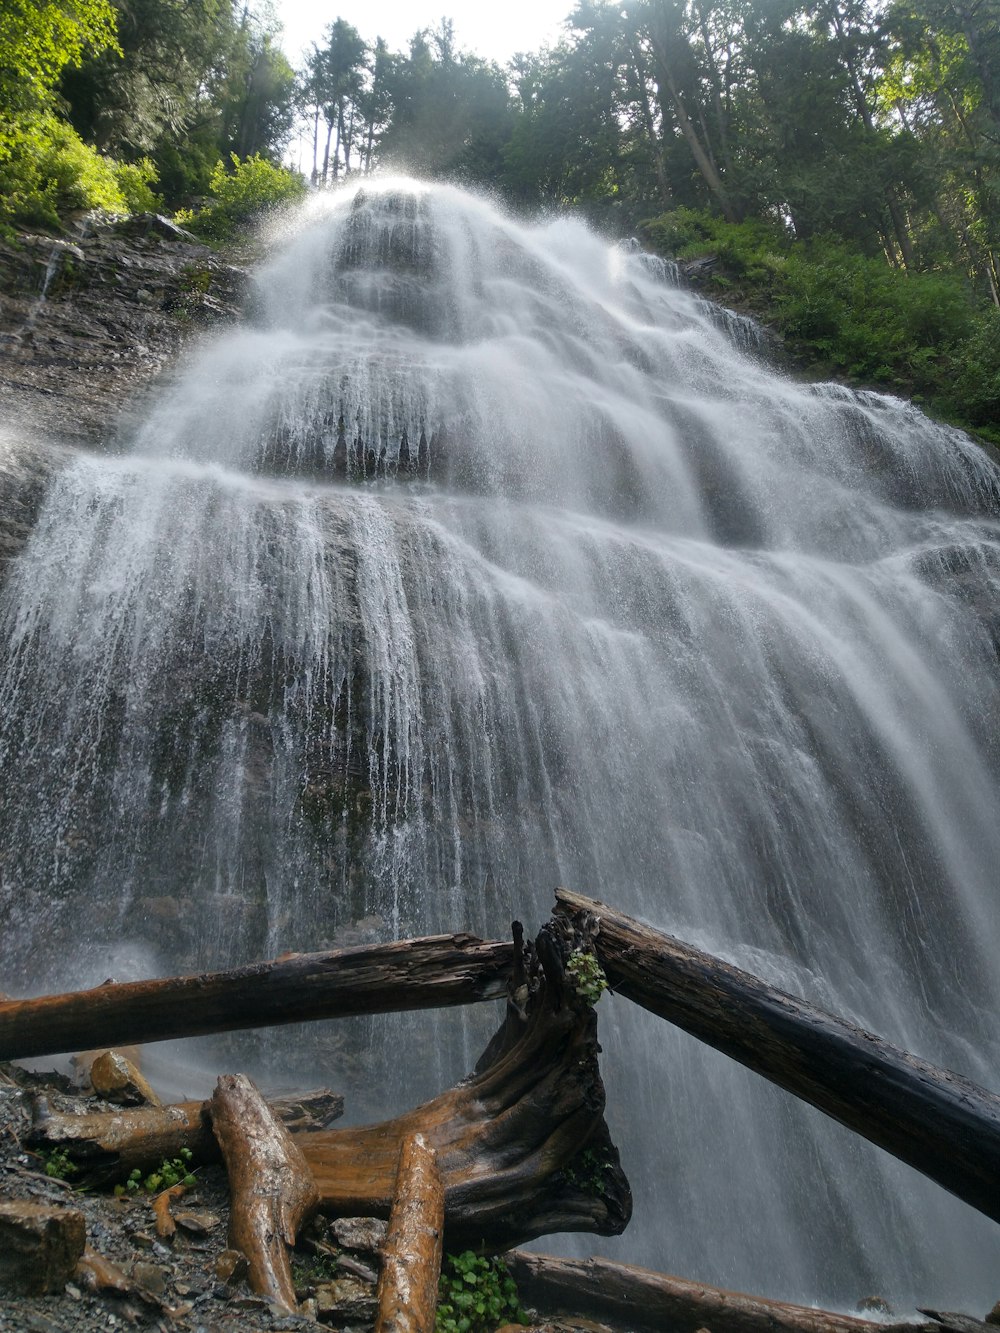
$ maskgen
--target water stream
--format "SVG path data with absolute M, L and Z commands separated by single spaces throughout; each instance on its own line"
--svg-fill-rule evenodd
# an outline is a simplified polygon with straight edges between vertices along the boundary
M 123 451 L 80 458 L 58 474 L 0 600 L 0 899 L 4 988 L 29 992 L 446 928 L 504 934 L 513 915 L 537 927 L 561 882 L 618 905 L 992 1087 L 1000 1086 L 998 1023 L 1000 470 L 976 445 L 891 398 L 795 383 L 766 369 L 751 327 L 679 288 L 669 267 L 564 220 L 528 227 L 455 190 L 389 181 L 315 204 L 259 277 L 251 320 L 192 353 Z M 626 1237 L 579 1246 L 746 1291 L 851 1306 L 863 1295 L 982 1312 L 998 1297 L 996 1227 L 917 1175 L 729 1062 L 611 996 L 600 1007 L 610 1122 L 637 1197 Z M 313 1028 L 256 1039 L 254 1058 L 278 1076 L 326 1078 L 381 1114 L 465 1074 L 496 1015 L 478 1013 Z

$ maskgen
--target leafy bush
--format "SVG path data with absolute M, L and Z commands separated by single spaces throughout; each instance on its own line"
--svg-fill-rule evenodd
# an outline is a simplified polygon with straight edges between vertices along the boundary
M 125 212 L 126 202 L 115 174 L 114 164 L 86 145 L 73 128 L 49 112 L 43 111 L 17 116 L 0 134 L 0 223 L 35 225 L 58 228 L 62 217 L 71 212 L 96 208 Z
M 151 189 L 158 181 L 157 168 L 147 156 L 134 163 L 116 163 L 113 168 L 116 181 L 128 211 L 132 213 L 154 212 L 162 207 L 162 199 Z
M 503 1324 L 512 1323 L 528 1324 L 528 1319 L 520 1305 L 516 1287 L 502 1259 L 478 1256 L 471 1250 L 458 1255 L 446 1255 L 439 1284 L 439 1303 L 436 1316 L 435 1333 L 490 1333 Z
M 230 154 L 231 170 L 219 159 L 210 177 L 210 191 L 215 200 L 199 212 L 183 210 L 175 216 L 178 222 L 211 239 L 223 240 L 229 238 L 237 228 L 302 198 L 306 192 L 306 183 L 300 175 L 284 168 L 276 166 L 257 153 L 241 160 L 236 154 Z
M 951 387 L 951 408 L 956 417 L 983 431 L 995 443 L 1000 444 L 1000 310 L 993 308 L 982 312 L 975 321 L 967 337 L 956 347 L 953 360 Z
M 882 257 L 861 254 L 837 237 L 819 237 L 800 242 L 778 223 L 755 220 L 733 225 L 698 209 L 679 209 L 643 224 L 644 232 L 657 249 L 681 260 L 713 255 L 719 262 L 707 281 L 723 301 L 741 305 L 778 329 L 797 356 L 821 370 L 867 384 L 885 385 L 915 396 L 931 411 L 992 437 L 1000 437 L 1000 311 L 979 308 L 963 279 L 953 272 L 906 272 L 889 267 Z

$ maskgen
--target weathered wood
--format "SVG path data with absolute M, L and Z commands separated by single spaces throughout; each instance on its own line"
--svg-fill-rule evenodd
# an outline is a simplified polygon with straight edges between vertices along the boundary
M 456 1249 L 483 1244 L 498 1250 L 547 1233 L 570 1231 L 620 1234 L 631 1215 L 631 1195 L 603 1117 L 605 1096 L 598 1066 L 597 1021 L 593 1008 L 577 995 L 555 961 L 587 943 L 567 920 L 543 928 L 537 946 L 526 944 L 504 1022 L 470 1078 L 418 1108 L 380 1125 L 319 1132 L 299 1141 L 316 1179 L 323 1209 L 339 1216 L 389 1216 L 401 1145 L 419 1133 L 435 1152 L 445 1192 L 446 1247 Z M 550 961 L 543 971 L 537 952 L 546 952 Z M 580 1168 L 580 1155 L 589 1148 L 588 1167 Z
M 211 1121 L 226 1165 L 231 1195 L 229 1243 L 247 1257 L 250 1286 L 255 1292 L 292 1313 L 297 1306 L 288 1250 L 295 1242 L 300 1224 L 314 1211 L 319 1198 L 312 1176 L 293 1138 L 275 1118 L 257 1089 L 245 1075 L 221 1075 L 211 1101 Z
M 877 1322 L 729 1291 L 640 1268 L 594 1258 L 587 1260 L 566 1259 L 515 1251 L 504 1256 L 523 1303 L 549 1316 L 564 1312 L 607 1320 L 634 1333 L 694 1333 L 707 1328 L 713 1333 L 942 1333 L 934 1324 Z
M 297 954 L 221 972 L 100 986 L 88 991 L 0 1003 L 0 1061 L 75 1051 L 85 1047 L 110 1046 L 351 1015 L 445 1007 L 503 998 L 514 952 L 511 943 L 485 942 L 463 933 L 318 953 Z
M 220 1151 L 209 1121 L 209 1102 L 190 1102 L 160 1107 L 133 1108 L 116 1112 L 91 1112 L 80 1116 L 52 1112 L 46 1097 L 35 1098 L 33 1124 L 24 1142 L 33 1149 L 62 1149 L 85 1170 L 88 1181 L 97 1182 L 125 1178 L 135 1167 L 144 1170 L 177 1157 L 183 1148 L 190 1150 L 196 1163 L 219 1160 Z M 306 1094 L 269 1099 L 268 1105 L 290 1131 L 314 1132 L 342 1114 L 344 1098 L 325 1089 Z
M 404 1143 L 400 1153 L 396 1189 L 383 1250 L 383 1260 L 378 1286 L 378 1311 L 374 1333 L 433 1333 L 443 1250 L 444 1192 L 434 1152 L 419 1133 Z
M 811 1104 L 926 1175 L 980 1211 L 1000 1222 L 1000 1097 L 956 1073 L 932 1065 L 803 1000 L 794 997 L 729 964 L 636 921 L 606 905 L 564 889 L 557 890 L 557 908 L 571 917 L 596 917 L 600 924 L 594 946 L 613 990 L 666 1019 Z

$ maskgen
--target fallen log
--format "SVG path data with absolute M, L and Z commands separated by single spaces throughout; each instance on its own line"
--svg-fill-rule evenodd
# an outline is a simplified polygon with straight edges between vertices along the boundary
M 221 1075 L 211 1101 L 211 1123 L 225 1162 L 231 1194 L 229 1244 L 247 1258 L 250 1289 L 291 1313 L 297 1311 L 297 1305 L 289 1255 L 303 1221 L 314 1211 L 319 1198 L 310 1172 L 294 1140 L 269 1109 L 260 1093 L 245 1075 Z
M 25 1145 L 35 1150 L 62 1149 L 84 1171 L 88 1184 L 123 1179 L 135 1168 L 145 1170 L 177 1157 L 187 1148 L 197 1163 L 219 1160 L 220 1150 L 210 1125 L 209 1102 L 196 1101 L 159 1107 L 131 1108 L 116 1112 L 90 1112 L 79 1116 L 51 1111 L 47 1098 L 35 1097 L 32 1127 L 25 1139 Z M 343 1113 L 343 1097 L 325 1089 L 306 1094 L 268 1099 L 271 1110 L 291 1132 L 315 1132 Z
M 389 1216 L 401 1146 L 419 1134 L 434 1151 L 444 1190 L 446 1245 L 451 1250 L 482 1247 L 497 1250 L 552 1232 L 582 1231 L 619 1235 L 631 1216 L 631 1194 L 603 1117 L 605 1094 L 598 1066 L 597 1019 L 592 1005 L 577 992 L 564 964 L 574 951 L 588 949 L 587 931 L 564 919 L 544 926 L 535 945 L 522 943 L 520 927 L 515 924 L 516 959 L 505 1020 L 471 1077 L 425 1104 L 393 1120 L 378 1125 L 318 1132 L 299 1141 L 316 1180 L 322 1210 L 338 1216 Z
M 823 1010 L 767 984 L 756 977 L 582 895 L 559 888 L 556 910 L 573 919 L 596 919 L 600 924 L 594 947 L 614 991 L 671 1022 L 807 1102 L 926 1175 L 981 1212 L 1000 1222 L 1000 1097 L 956 1073 L 932 1065 Z
M 485 942 L 466 934 L 453 934 L 319 953 L 297 954 L 221 972 L 117 984 L 111 982 L 88 991 L 0 1003 L 0 1062 L 78 1050 L 285 1024 L 323 1018 L 444 1007 L 503 998 L 514 952 L 511 943 Z
M 433 1333 L 438 1299 L 438 1288 L 443 1251 L 444 1193 L 435 1154 L 420 1134 L 403 1143 L 400 1154 L 396 1190 L 382 1252 L 383 1260 L 378 1286 L 378 1309 L 374 1333 Z
M 942 1333 L 940 1326 L 927 1322 L 905 1323 L 878 1322 L 730 1291 L 601 1259 L 575 1260 L 514 1251 L 504 1256 L 523 1303 L 549 1316 L 565 1313 L 607 1320 L 634 1333 L 694 1333 L 707 1328 L 713 1333 Z

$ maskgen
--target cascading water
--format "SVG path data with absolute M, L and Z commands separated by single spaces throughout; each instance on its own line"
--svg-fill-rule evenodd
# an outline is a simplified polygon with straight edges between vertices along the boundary
M 7 988 L 35 991 L 102 980 L 132 947 L 162 973 L 367 937 L 463 928 L 505 934 L 512 915 L 536 926 L 561 882 L 616 904 L 992 1087 L 998 1085 L 1000 469 L 960 433 L 934 426 L 906 404 L 829 386 L 799 386 L 764 369 L 746 330 L 671 282 L 668 269 L 636 252 L 608 247 L 576 222 L 527 228 L 447 188 L 392 181 L 318 204 L 260 278 L 252 324 L 199 349 L 163 393 L 126 453 L 82 457 L 55 479 L 0 604 L 1 948 Z M 630 1232 L 586 1248 L 763 1294 L 847 1304 L 870 1294 L 974 1310 L 993 1303 L 999 1250 L 992 1224 L 833 1123 L 616 998 L 600 1005 L 609 1118 L 638 1199 Z M 376 1053 L 367 1062 L 364 1092 L 386 1112 L 463 1074 L 494 1017 L 479 1012 L 445 1018 L 431 1043 L 427 1017 L 363 1025 Z M 264 1054 L 277 1071 L 313 1068 L 339 1049 L 346 1062 L 326 1071 L 333 1084 L 350 1075 L 347 1047 L 322 1046 L 324 1027 L 277 1034 Z

